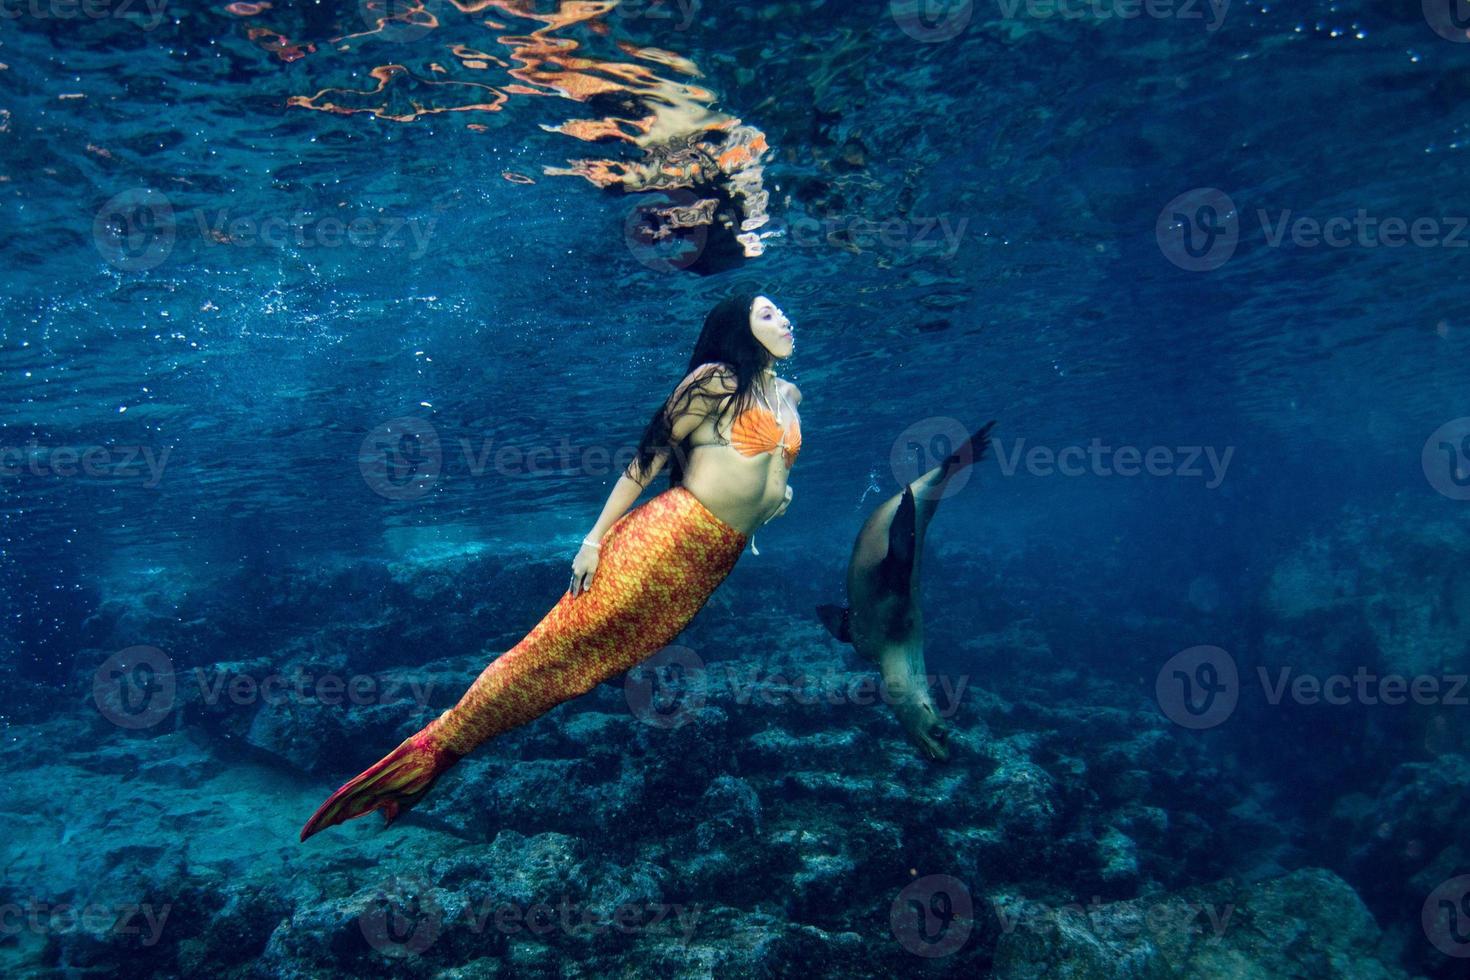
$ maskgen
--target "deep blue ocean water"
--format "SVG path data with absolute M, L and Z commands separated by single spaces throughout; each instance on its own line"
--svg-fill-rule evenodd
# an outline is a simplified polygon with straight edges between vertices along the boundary
M 1461 976 L 1470 955 L 1467 707 L 1458 696 L 1470 623 L 1470 304 L 1461 285 L 1470 238 L 1464 158 L 1470 134 L 1470 10 L 1461 3 L 890 3 L 168 2 L 13 0 L 0 20 L 0 662 L 7 820 L 0 946 L 8 975 L 830 975 L 1189 976 L 1270 975 Z M 795 496 L 680 641 L 713 664 L 868 671 L 820 628 L 814 607 L 841 601 L 852 538 L 867 513 L 988 419 L 998 420 L 990 455 L 942 507 L 928 535 L 923 584 L 929 670 L 966 681 L 950 765 L 923 765 L 882 705 L 810 711 L 725 700 L 691 745 L 631 718 L 620 681 L 479 752 L 489 760 L 393 829 L 370 817 L 298 845 L 295 832 L 320 799 L 427 719 L 377 702 L 324 709 L 185 699 L 147 726 L 117 725 L 94 682 L 119 650 L 158 650 L 186 688 L 194 670 L 256 681 L 291 670 L 436 678 L 441 709 L 545 612 L 650 413 L 681 376 L 706 311 L 738 285 L 759 287 L 795 321 L 796 351 L 780 372 L 802 388 L 803 451 L 790 477 Z M 452 929 L 409 955 L 386 955 L 359 925 L 379 878 L 414 871 L 438 897 L 598 895 L 706 909 L 694 939 Z M 1006 929 L 1001 903 L 1161 903 L 1230 880 L 1230 904 L 1256 911 L 1222 938 L 1252 964 L 1230 975 L 1219 952 L 1107 931 Z M 749 224 L 763 254 L 742 258 L 719 230 L 653 246 L 640 233 L 651 209 L 712 193 L 670 149 L 736 125 L 769 147 L 741 176 L 769 198 Z M 176 909 L 155 938 L 63 921 L 59 905 Z M 1335 705 L 1301 687 L 1271 696 L 1281 670 L 1319 682 L 1371 673 Z M 1420 681 L 1418 704 L 1385 705 L 1380 680 Z M 597 186 L 599 174 L 640 174 L 626 191 Z

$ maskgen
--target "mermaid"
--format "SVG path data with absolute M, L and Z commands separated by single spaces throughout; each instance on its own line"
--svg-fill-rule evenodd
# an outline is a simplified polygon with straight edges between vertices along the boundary
M 775 364 L 791 355 L 795 342 L 790 320 L 767 296 L 743 290 L 717 304 L 707 316 L 683 378 L 646 425 L 635 456 L 616 482 L 600 515 L 572 561 L 569 585 L 555 605 L 519 643 L 489 664 L 457 703 L 335 792 L 316 811 L 301 830 L 301 841 L 323 829 L 380 809 L 387 824 L 421 801 L 442 774 L 484 741 L 528 722 L 647 659 L 678 636 L 733 568 L 756 528 L 785 513 L 794 494 L 787 478 L 801 446 L 798 386 L 775 375 Z M 669 488 L 631 510 L 627 510 L 664 466 L 669 466 Z

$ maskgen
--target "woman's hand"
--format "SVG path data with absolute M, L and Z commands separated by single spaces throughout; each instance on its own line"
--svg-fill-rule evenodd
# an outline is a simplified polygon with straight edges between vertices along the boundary
M 584 542 L 572 563 L 571 581 L 569 591 L 574 596 L 589 590 L 599 561 L 599 549 Z

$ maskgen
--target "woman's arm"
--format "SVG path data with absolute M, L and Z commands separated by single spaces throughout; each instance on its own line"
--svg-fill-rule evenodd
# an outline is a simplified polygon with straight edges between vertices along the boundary
M 630 463 L 620 476 L 611 492 L 597 521 L 584 540 L 599 542 L 608 529 L 635 503 L 646 487 L 663 468 L 669 453 L 666 449 L 655 457 L 649 472 L 641 482 L 633 477 L 635 463 Z
M 666 411 L 682 400 L 682 396 L 691 385 L 698 384 L 692 396 L 671 422 L 671 445 L 657 451 L 647 472 L 635 472 L 636 460 L 630 463 L 619 477 L 607 500 L 597 521 L 584 539 L 583 545 L 573 563 L 572 593 L 576 594 L 584 589 L 586 578 L 596 573 L 596 550 L 585 542 L 599 543 L 608 530 L 637 500 L 644 490 L 663 469 L 674 446 L 692 433 L 723 396 L 734 390 L 734 379 L 722 365 L 710 363 L 700 366 L 686 376 L 665 405 Z
M 698 367 L 683 379 L 665 405 L 666 411 L 678 403 L 691 385 L 698 385 L 688 403 L 671 421 L 671 443 L 678 444 L 698 427 L 720 397 L 734 390 L 734 382 L 722 365 L 708 363 Z M 664 468 L 672 451 L 672 446 L 658 450 L 647 472 L 635 472 L 636 461 L 630 463 L 619 477 L 597 521 L 587 536 L 588 540 L 598 542 L 606 532 L 638 498 Z

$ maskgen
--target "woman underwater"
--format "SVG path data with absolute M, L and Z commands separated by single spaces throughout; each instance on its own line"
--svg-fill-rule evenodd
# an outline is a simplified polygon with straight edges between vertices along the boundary
M 795 344 L 789 319 L 767 296 L 745 290 L 720 302 L 707 316 L 684 378 L 646 426 L 635 457 L 612 490 L 600 516 L 572 562 L 570 587 L 540 622 L 513 648 L 490 663 L 457 704 L 330 796 L 302 828 L 301 841 L 328 827 L 381 808 L 387 823 L 422 800 L 439 776 L 487 739 L 526 723 L 650 657 L 681 632 L 731 571 L 755 529 L 785 511 L 794 493 L 786 480 L 801 445 L 798 387 L 775 375 L 775 363 L 790 356 Z M 668 489 L 633 510 L 623 513 L 672 458 Z M 732 407 L 738 409 L 728 427 L 724 422 Z

